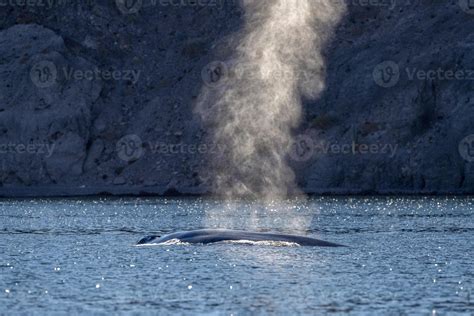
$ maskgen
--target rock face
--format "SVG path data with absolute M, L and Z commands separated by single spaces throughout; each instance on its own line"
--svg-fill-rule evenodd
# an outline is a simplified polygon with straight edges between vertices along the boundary
M 209 156 L 218 154 L 221 149 L 205 142 L 207 132 L 193 111 L 203 85 L 213 84 L 213 78 L 206 75 L 206 65 L 219 60 L 232 69 L 231 52 L 225 40 L 242 26 L 242 11 L 237 1 L 224 0 L 167 2 L 168 1 L 132 1 L 133 6 L 104 1 L 70 3 L 66 1 L 9 2 L 1 6 L 0 17 L 0 195 L 63 195 L 113 193 L 200 194 L 210 192 L 210 180 L 206 168 Z M 348 1 L 348 11 L 325 52 L 327 63 L 326 89 L 318 100 L 305 102 L 305 117 L 288 158 L 302 189 L 309 193 L 384 193 L 393 192 L 416 193 L 474 193 L 474 94 L 474 8 L 469 7 L 469 1 L 448 0 L 434 4 L 430 1 L 412 1 Z
M 0 55 L 2 59 L 0 78 L 2 83 L 1 98 L 1 130 L 0 142 L 2 146 L 2 183 L 31 186 L 64 182 L 64 177 L 78 180 L 83 173 L 83 165 L 86 154 L 86 146 L 90 137 L 92 104 L 97 101 L 100 90 L 100 83 L 89 81 L 80 81 L 70 82 L 61 77 L 61 70 L 71 65 L 78 67 L 89 67 L 93 65 L 82 57 L 72 55 L 66 48 L 63 39 L 54 32 L 36 24 L 13 26 L 1 32 L 0 39 Z

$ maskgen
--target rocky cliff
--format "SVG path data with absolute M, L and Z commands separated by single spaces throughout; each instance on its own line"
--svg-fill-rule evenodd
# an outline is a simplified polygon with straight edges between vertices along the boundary
M 9 0 L 0 5 L 0 196 L 30 195 L 121 194 L 204 194 L 211 190 L 208 161 L 210 156 L 218 155 L 222 148 L 207 142 L 207 132 L 194 110 L 202 86 L 213 87 L 235 74 L 236 66 L 229 57 L 233 55 L 227 38 L 242 27 L 243 13 L 239 2 L 230 0 L 128 1 Z M 305 113 L 288 158 L 302 190 L 311 193 L 474 193 L 474 3 L 469 0 L 426 1 L 422 0 L 347 1 L 347 12 L 324 52 L 326 61 L 325 89 L 318 99 L 304 102 Z

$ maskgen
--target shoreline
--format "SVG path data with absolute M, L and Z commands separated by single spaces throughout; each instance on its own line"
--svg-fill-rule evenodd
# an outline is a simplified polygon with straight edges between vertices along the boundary
M 45 186 L 41 187 L 0 187 L 0 198 L 72 198 L 95 197 L 167 197 L 212 197 L 219 198 L 208 190 L 201 188 L 185 188 L 149 187 L 139 186 L 135 187 L 131 186 L 81 186 L 77 187 L 73 186 Z M 304 195 L 311 197 L 324 196 L 331 196 L 338 197 L 342 196 L 355 197 L 366 197 L 370 196 L 377 197 L 401 197 L 405 196 L 410 197 L 436 196 L 443 197 L 443 196 L 462 197 L 474 196 L 474 192 L 460 189 L 456 190 L 423 190 L 419 191 L 407 190 L 373 190 L 351 189 L 322 189 L 302 190 Z M 291 197 L 297 197 L 296 194 Z

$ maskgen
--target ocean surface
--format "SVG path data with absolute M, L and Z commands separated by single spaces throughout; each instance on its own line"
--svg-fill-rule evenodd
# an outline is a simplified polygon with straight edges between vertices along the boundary
M 423 197 L 397 198 L 383 197 L 377 198 L 326 197 L 290 202 L 284 205 L 270 207 L 242 202 L 227 206 L 218 201 L 194 198 L 160 199 L 150 198 L 42 199 L 0 200 L 0 314 L 49 315 L 77 314 L 94 315 L 122 314 L 145 315 L 315 315 L 323 314 L 380 315 L 474 315 L 474 204 L 472 198 L 443 198 Z M 230 228 L 301 234 L 348 245 L 344 248 L 301 247 L 294 245 L 238 244 L 135 246 L 137 240 L 151 233 L 158 234 L 216 226 Z

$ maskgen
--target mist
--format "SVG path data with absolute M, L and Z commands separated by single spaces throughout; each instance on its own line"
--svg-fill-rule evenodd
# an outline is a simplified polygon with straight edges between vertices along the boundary
M 288 164 L 287 156 L 292 140 L 292 131 L 297 128 L 302 118 L 302 99 L 316 99 L 325 88 L 325 61 L 322 53 L 345 9 L 342 1 L 319 0 L 278 0 L 264 1 L 242 1 L 245 12 L 245 24 L 241 31 L 232 35 L 228 42 L 232 45 L 233 56 L 221 66 L 220 73 L 221 79 L 219 84 L 203 87 L 196 110 L 210 134 L 210 141 L 226 149 L 212 158 L 207 168 L 213 180 L 214 192 L 229 200 L 244 198 L 266 202 L 282 200 L 298 192 L 293 171 Z

